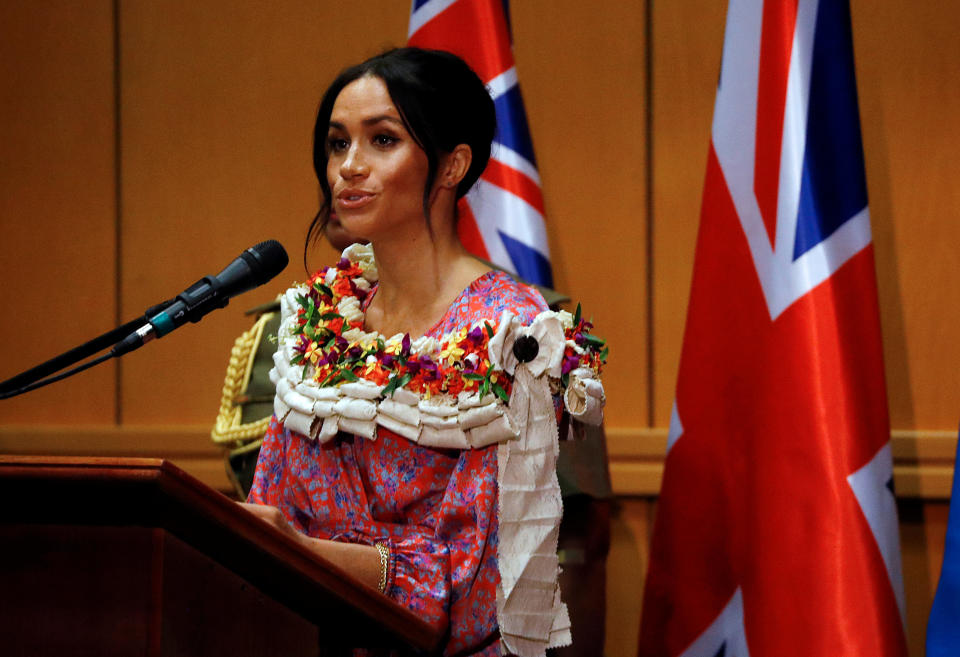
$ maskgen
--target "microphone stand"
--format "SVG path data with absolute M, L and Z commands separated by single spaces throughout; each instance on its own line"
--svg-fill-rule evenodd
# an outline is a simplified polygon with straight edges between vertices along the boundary
M 0 400 L 10 398 L 63 379 L 85 370 L 113 357 L 119 356 L 135 348 L 118 349 L 120 340 L 148 325 L 148 318 L 153 317 L 171 305 L 176 299 L 163 302 L 148 309 L 145 314 L 72 349 L 0 383 Z M 111 346 L 115 347 L 110 352 L 64 373 L 49 378 L 45 378 Z

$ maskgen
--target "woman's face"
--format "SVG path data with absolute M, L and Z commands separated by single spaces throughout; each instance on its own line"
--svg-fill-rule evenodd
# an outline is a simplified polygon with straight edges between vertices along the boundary
M 427 156 L 407 131 L 383 81 L 374 76 L 364 76 L 348 84 L 337 97 L 332 110 L 327 139 L 327 176 L 332 198 L 332 210 L 337 216 L 344 230 L 355 237 L 376 241 L 380 236 L 388 234 L 399 235 L 406 228 L 423 226 L 423 193 L 428 171 Z

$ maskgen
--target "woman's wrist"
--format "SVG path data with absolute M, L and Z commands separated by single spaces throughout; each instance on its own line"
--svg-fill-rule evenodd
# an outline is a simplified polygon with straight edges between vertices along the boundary
M 381 542 L 376 542 L 375 546 L 378 552 L 380 560 L 380 573 L 378 585 L 379 592 L 385 594 L 387 590 L 390 570 L 390 549 L 387 543 Z

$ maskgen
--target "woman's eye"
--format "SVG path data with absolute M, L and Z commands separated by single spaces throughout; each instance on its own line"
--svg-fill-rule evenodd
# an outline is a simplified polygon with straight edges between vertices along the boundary
M 375 136 L 373 140 L 375 145 L 382 147 L 388 147 L 399 141 L 396 137 L 389 135 L 384 134 L 380 134 Z
M 349 146 L 346 140 L 341 138 L 335 137 L 329 137 L 327 143 L 329 152 L 341 152 L 345 150 Z

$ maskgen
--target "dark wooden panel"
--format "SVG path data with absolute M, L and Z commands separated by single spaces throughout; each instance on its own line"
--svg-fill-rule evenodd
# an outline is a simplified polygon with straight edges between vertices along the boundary
M 145 655 L 147 650 L 153 619 L 151 565 L 153 549 L 152 530 L 141 528 L 0 524 L 0 541 L 3 557 L 0 561 L 0 587 L 5 602 L 0 617 L 0 641 L 5 655 L 31 657 L 42 655 L 109 656 Z
M 334 619 L 340 635 L 362 645 L 436 649 L 439 645 L 445 629 L 430 625 L 409 610 L 359 582 L 348 573 L 322 559 L 279 530 L 256 517 L 167 462 L 156 459 L 130 459 L 0 456 L 0 497 L 8 501 L 0 511 L 0 526 L 32 524 L 161 527 L 315 624 L 325 627 Z
M 321 632 L 326 636 L 336 637 L 340 630 L 331 623 L 320 628 L 292 611 L 229 570 L 170 534 L 162 531 L 162 618 L 160 654 L 169 656 L 194 654 L 210 657 L 236 657 L 240 655 L 269 655 L 300 656 L 317 655 Z

